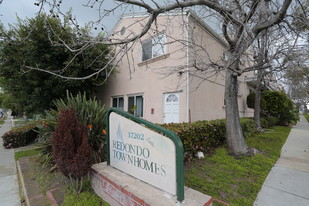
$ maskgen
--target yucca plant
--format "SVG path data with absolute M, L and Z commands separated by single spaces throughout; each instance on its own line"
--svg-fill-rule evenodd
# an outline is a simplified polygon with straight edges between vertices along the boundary
M 58 111 L 60 111 L 63 109 L 67 109 L 72 108 L 76 113 L 79 120 L 88 127 L 89 131 L 89 135 L 88 140 L 89 144 L 94 152 L 94 162 L 99 162 L 103 161 L 105 156 L 105 152 L 103 152 L 105 139 L 105 135 L 104 131 L 105 127 L 105 119 L 106 111 L 104 106 L 100 105 L 98 101 L 94 98 L 88 99 L 85 92 L 82 94 L 80 93 L 74 96 L 67 91 L 67 96 L 65 100 L 61 99 L 54 101 Z

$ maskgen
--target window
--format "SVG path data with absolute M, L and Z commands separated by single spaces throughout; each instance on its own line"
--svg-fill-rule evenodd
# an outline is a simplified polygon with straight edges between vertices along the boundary
M 172 94 L 168 96 L 166 100 L 166 102 L 178 102 L 178 97 L 174 94 Z
M 135 96 L 129 96 L 128 99 L 128 112 L 135 115 L 139 117 L 143 117 L 143 96 L 141 95 L 137 95 Z
M 124 109 L 124 98 L 122 97 L 113 97 L 112 102 L 112 107 L 118 108 L 122 110 Z
M 159 35 L 150 39 L 146 40 L 143 42 L 142 43 L 142 61 L 146 61 L 146 60 L 150 59 L 166 54 L 166 38 L 165 34 L 160 34 L 162 35 Z

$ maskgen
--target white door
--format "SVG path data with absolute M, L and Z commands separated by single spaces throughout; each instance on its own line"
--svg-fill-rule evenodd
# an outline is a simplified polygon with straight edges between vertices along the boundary
M 164 123 L 179 123 L 179 94 L 177 93 L 171 93 L 167 94 L 164 94 Z

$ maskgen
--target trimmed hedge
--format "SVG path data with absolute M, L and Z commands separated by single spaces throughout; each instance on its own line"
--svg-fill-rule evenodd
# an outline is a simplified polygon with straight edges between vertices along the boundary
M 28 144 L 32 142 L 38 137 L 38 133 L 34 130 L 37 130 L 38 129 L 35 122 L 33 122 L 17 128 L 13 128 L 13 129 L 7 132 L 2 136 L 3 140 L 3 146 L 6 148 L 15 148 L 28 145 Z
M 220 145 L 224 144 L 226 141 L 226 131 L 225 122 L 224 118 L 219 120 L 205 121 L 200 121 L 192 123 L 173 123 L 160 125 L 174 132 L 179 136 L 182 141 L 184 148 L 184 155 L 185 161 L 189 161 L 196 156 L 197 152 L 202 151 L 200 152 L 206 153 L 210 151 Z M 245 138 L 250 136 L 256 133 L 254 120 L 250 118 L 241 118 L 241 125 L 243 133 Z M 269 127 L 274 126 L 273 123 L 277 122 L 277 118 L 271 117 L 266 118 L 262 118 L 262 122 L 263 127 Z
M 184 148 L 184 157 L 186 161 L 190 161 L 195 155 L 198 151 L 207 152 L 213 148 L 224 143 L 226 138 L 225 137 L 226 130 L 225 125 L 225 120 L 216 120 L 212 121 L 200 121 L 192 123 L 173 123 L 160 125 L 174 132 L 179 136 L 182 141 Z

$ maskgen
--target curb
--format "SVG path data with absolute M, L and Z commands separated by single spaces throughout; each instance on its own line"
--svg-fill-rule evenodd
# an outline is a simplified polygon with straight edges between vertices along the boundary
M 17 164 L 18 176 L 21 182 L 22 191 L 21 191 L 25 200 L 27 206 L 30 206 L 29 198 L 28 198 L 25 186 L 24 179 L 22 174 L 19 160 L 18 159 Z

